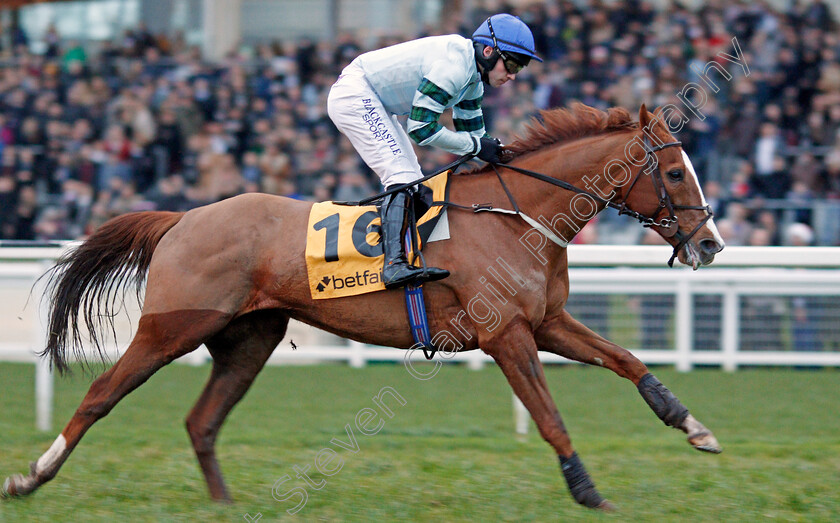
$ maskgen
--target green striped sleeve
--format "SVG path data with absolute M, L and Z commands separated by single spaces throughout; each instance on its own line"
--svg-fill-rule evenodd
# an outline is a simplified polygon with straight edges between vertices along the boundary
M 410 119 L 419 122 L 437 122 L 441 115 L 438 113 L 429 109 L 423 107 L 413 106 L 409 116 Z
M 419 92 L 429 97 L 436 102 L 445 107 L 452 97 L 452 96 L 443 89 L 424 77 L 418 89 Z
M 417 143 L 419 144 L 421 143 L 436 133 L 441 129 L 441 125 L 436 122 L 431 122 L 408 133 L 411 138 Z
M 479 116 L 474 118 L 468 119 L 463 119 L 453 118 L 453 121 L 456 131 L 463 131 L 470 132 L 479 130 L 484 127 L 483 116 Z
M 456 105 L 456 107 L 462 110 L 466 111 L 470 111 L 477 110 L 481 109 L 481 105 L 483 97 L 478 98 L 469 100 L 463 100 Z

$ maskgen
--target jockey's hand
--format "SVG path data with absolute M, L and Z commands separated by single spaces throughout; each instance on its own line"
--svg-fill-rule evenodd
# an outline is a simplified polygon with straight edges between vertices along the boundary
M 503 147 L 500 141 L 497 138 L 483 137 L 479 141 L 479 149 L 476 156 L 483 161 L 493 164 L 502 162 Z
M 501 163 L 508 163 L 513 160 L 514 156 L 515 156 L 514 152 L 509 149 L 502 146 L 502 148 L 499 157 Z

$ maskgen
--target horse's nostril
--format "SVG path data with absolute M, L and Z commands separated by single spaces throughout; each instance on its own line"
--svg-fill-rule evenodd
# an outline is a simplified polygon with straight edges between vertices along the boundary
M 698 244 L 703 254 L 715 254 L 721 251 L 723 247 L 714 239 L 710 238 L 699 240 Z

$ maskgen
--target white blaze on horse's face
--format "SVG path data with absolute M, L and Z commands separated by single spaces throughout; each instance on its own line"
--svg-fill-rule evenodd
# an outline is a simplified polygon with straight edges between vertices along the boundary
M 696 187 L 701 197 L 702 205 L 708 205 L 702 190 L 699 184 L 699 181 L 692 163 L 689 157 L 685 151 L 681 149 L 681 153 L 686 167 L 691 176 L 690 178 Z M 706 225 L 712 233 L 714 239 L 722 248 L 725 244 L 715 224 L 713 218 L 707 221 Z
M 693 201 L 673 206 L 679 210 L 703 210 L 705 216 L 700 222 L 695 224 L 688 223 L 684 225 L 689 228 L 682 231 L 682 237 L 679 233 L 673 238 L 674 254 L 679 257 L 680 263 L 691 266 L 695 271 L 702 265 L 707 265 L 713 262 L 716 254 L 724 248 L 724 243 L 708 212 L 708 206 L 699 183 L 694 167 L 685 151 L 680 148 L 684 168 L 682 177 L 678 179 L 680 183 L 690 183 L 682 188 L 687 191 Z M 697 205 L 696 199 L 699 195 L 701 205 Z

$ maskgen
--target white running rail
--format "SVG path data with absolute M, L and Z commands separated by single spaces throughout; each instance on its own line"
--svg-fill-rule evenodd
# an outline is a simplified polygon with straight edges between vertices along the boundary
M 728 247 L 718 255 L 714 264 L 695 272 L 683 267 L 670 269 L 665 265 L 671 249 L 664 246 L 571 245 L 568 250 L 571 288 L 570 311 L 577 302 L 587 316 L 599 317 L 612 339 L 614 330 L 628 348 L 645 363 L 674 365 L 678 370 L 688 371 L 697 365 L 714 365 L 730 371 L 746 365 L 802 366 L 840 366 L 840 331 L 834 328 L 840 321 L 840 247 Z M 62 247 L 0 247 L 0 329 L 0 361 L 37 362 L 36 385 L 38 427 L 49 429 L 52 379 L 47 365 L 34 355 L 45 346 L 46 311 L 39 305 L 42 285 L 32 286 L 70 244 Z M 339 340 L 328 344 L 303 343 L 295 350 L 284 340 L 269 360 L 269 364 L 297 364 L 337 361 L 361 368 L 369 361 L 404 362 L 406 351 Z M 640 315 L 638 301 L 661 300 L 659 326 L 669 332 L 658 339 L 668 346 L 646 347 L 645 337 L 637 333 Z M 804 302 L 821 320 L 804 330 L 795 325 L 793 304 Z M 465 363 L 476 369 L 493 360 L 479 350 L 456 355 L 448 361 Z M 201 363 L 210 358 L 204 347 L 184 358 L 187 362 Z M 772 331 L 779 339 L 768 343 L 769 351 L 759 346 L 766 331 Z M 698 324 L 703 323 L 707 337 L 704 347 L 698 347 Z M 563 358 L 541 353 L 544 363 L 569 363 Z M 130 339 L 130 330 L 124 328 L 126 339 L 119 339 L 123 349 Z M 411 362 L 424 366 L 418 350 Z M 766 318 L 755 312 L 775 309 Z M 299 333 L 311 328 L 296 325 Z M 807 344 L 798 343 L 805 332 Z M 117 354 L 121 349 L 115 345 L 110 352 Z M 624 316 L 625 303 L 630 312 Z

